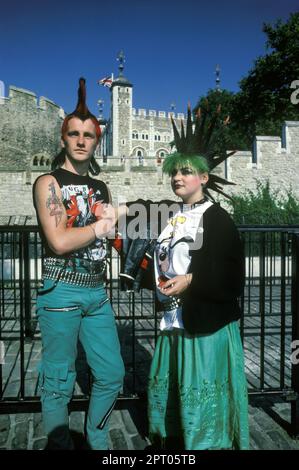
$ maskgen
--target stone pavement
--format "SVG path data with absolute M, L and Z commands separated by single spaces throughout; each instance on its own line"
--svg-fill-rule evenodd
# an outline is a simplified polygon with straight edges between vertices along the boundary
M 117 294 L 112 298 L 119 299 L 116 304 L 118 327 L 123 359 L 126 365 L 125 391 L 137 393 L 144 390 L 154 347 L 156 320 L 152 314 L 152 305 L 148 299 L 135 297 L 135 315 L 133 319 L 130 309 L 132 305 L 123 294 Z M 16 308 L 16 299 L 13 291 L 6 291 L 4 317 L 1 324 L 2 337 L 5 347 L 5 364 L 1 367 L 2 377 L 2 390 L 4 398 L 20 396 L 20 361 L 22 356 L 25 373 L 25 396 L 36 396 L 37 365 L 41 358 L 41 344 L 38 326 L 31 341 L 25 341 L 23 357 L 20 353 L 20 323 Z M 290 403 L 285 402 L 275 403 L 269 399 L 252 399 L 249 411 L 251 442 L 251 449 L 299 449 L 299 441 L 291 438 L 287 432 L 290 421 Z M 285 346 L 281 351 L 281 330 L 282 320 L 280 315 L 281 307 L 279 299 L 280 287 L 276 286 L 271 289 L 276 301 L 271 303 L 271 311 L 268 310 L 270 303 L 266 303 L 266 309 L 264 355 L 264 387 L 279 387 L 281 360 L 284 364 L 284 386 L 290 387 L 291 318 L 289 294 L 287 298 Z M 146 437 L 147 429 L 145 404 L 133 402 L 127 410 L 115 410 L 112 414 L 110 425 L 110 448 L 122 450 L 142 449 L 150 444 Z M 40 413 L 30 414 L 0 415 L 0 449 L 42 449 L 47 445 L 42 425 Z M 245 325 L 244 346 L 246 370 L 249 387 L 259 389 L 261 377 L 261 322 L 259 311 L 258 288 L 251 289 L 250 313 L 245 315 Z M 84 412 L 72 412 L 70 420 L 70 426 L 78 448 L 84 448 L 83 435 Z M 76 393 L 84 392 L 84 384 L 79 375 Z M 86 373 L 82 367 L 82 377 Z
M 281 424 L 286 426 L 290 416 L 290 406 L 286 403 L 275 404 L 268 403 L 264 400 L 257 400 L 249 408 L 250 434 L 250 449 L 255 450 L 299 450 L 299 439 L 291 438 Z M 129 405 L 129 409 L 114 411 L 111 416 L 109 437 L 111 450 L 141 450 L 151 444 L 146 436 L 147 430 L 145 403 L 141 402 L 140 404 L 133 403 Z M 40 413 L 33 414 L 0 415 L 0 450 L 41 450 L 45 448 L 47 440 L 44 434 Z M 83 438 L 84 412 L 71 412 L 70 427 L 75 445 L 77 449 L 84 449 L 85 443 Z M 268 408 L 267 413 L 264 408 Z

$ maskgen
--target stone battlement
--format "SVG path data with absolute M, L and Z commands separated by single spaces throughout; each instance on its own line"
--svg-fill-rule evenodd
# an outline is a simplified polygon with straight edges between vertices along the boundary
M 49 171 L 52 158 L 60 151 L 60 138 L 61 126 L 64 115 L 63 109 L 52 101 L 42 96 L 38 98 L 34 92 L 13 86 L 9 88 L 8 97 L 5 96 L 3 82 L 0 82 L 0 151 L 0 198 L 6 203 L 1 206 L 0 216 L 19 215 L 34 215 L 32 201 L 32 184 L 38 175 Z M 119 196 L 132 200 L 139 198 L 152 199 L 154 191 L 158 199 L 169 199 L 174 197 L 170 186 L 169 177 L 162 174 L 162 161 L 170 150 L 170 143 L 173 137 L 171 124 L 168 119 L 171 115 L 176 119 L 184 119 L 185 115 L 180 113 L 130 108 L 125 104 L 114 128 L 115 138 L 118 143 L 114 154 L 108 137 L 104 134 L 101 151 L 97 152 L 96 157 L 102 169 L 99 178 L 108 184 L 115 202 Z M 251 148 L 246 151 L 238 151 L 215 169 L 215 173 L 237 184 L 224 189 L 234 195 L 247 190 L 256 191 L 256 180 L 269 180 L 271 189 L 285 191 L 291 187 L 299 199 L 299 121 L 287 121 L 282 124 L 281 136 L 256 136 Z M 12 188 L 18 189 L 12 192 Z
M 18 105 L 34 107 L 37 109 L 49 110 L 52 112 L 56 112 L 60 117 L 64 117 L 65 114 L 63 109 L 58 105 L 46 97 L 41 96 L 38 101 L 37 95 L 32 91 L 14 86 L 11 85 L 9 88 L 9 92 L 8 97 L 2 96 L 0 98 L 0 104 L 7 106 L 18 106 Z
M 169 119 L 171 116 L 175 119 L 185 119 L 185 117 L 184 113 L 179 113 L 160 111 L 152 110 L 148 110 L 141 108 L 140 109 L 132 108 L 132 116 L 137 117 L 139 116 L 143 118 L 145 117 L 154 118 L 165 118 Z
M 39 98 L 31 91 L 13 86 L 9 87 L 8 97 L 4 96 L 4 86 L 2 86 L 2 97 L 0 97 L 0 167 L 1 171 L 13 170 L 28 171 L 36 160 L 35 156 L 42 153 L 46 162 L 59 152 L 60 146 L 60 130 L 62 121 L 64 117 L 64 110 L 52 101 L 47 98 L 42 96 Z

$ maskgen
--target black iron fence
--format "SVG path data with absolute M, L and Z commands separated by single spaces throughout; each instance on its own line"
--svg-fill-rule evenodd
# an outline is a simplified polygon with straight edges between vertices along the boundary
M 246 371 L 250 396 L 268 395 L 285 399 L 291 403 L 291 426 L 293 434 L 299 435 L 299 255 L 299 227 L 241 226 L 239 230 L 244 241 L 246 260 L 246 286 L 241 300 L 243 315 L 240 324 L 244 348 Z M 0 299 L 0 413 L 30 412 L 40 410 L 37 386 L 37 366 L 41 358 L 41 338 L 35 315 L 36 294 L 41 282 L 41 273 L 43 250 L 36 226 L 1 226 L 0 231 L 0 280 L 1 284 Z M 138 293 L 121 291 L 118 276 L 120 268 L 118 254 L 111 249 L 108 253 L 107 274 L 107 287 L 115 313 L 126 372 L 124 387 L 118 403 L 119 408 L 125 406 L 127 401 L 143 396 L 146 389 L 146 382 L 159 327 L 159 316 L 155 310 L 153 293 L 144 289 Z M 87 376 L 83 350 L 79 348 L 77 383 L 71 409 L 85 409 L 88 402 L 88 388 L 80 378 Z

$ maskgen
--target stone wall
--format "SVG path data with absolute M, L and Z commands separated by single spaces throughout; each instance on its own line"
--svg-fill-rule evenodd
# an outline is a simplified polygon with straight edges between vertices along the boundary
M 229 180 L 234 181 L 238 185 L 226 188 L 228 192 L 237 193 L 250 189 L 255 190 L 257 180 L 270 180 L 270 184 L 273 189 L 287 190 L 291 186 L 299 199 L 299 122 L 286 122 L 283 127 L 282 138 L 276 137 L 257 137 L 254 144 L 254 152 L 238 152 L 228 160 L 226 170 L 224 163 L 217 170 L 217 174 L 227 175 Z M 173 197 L 168 176 L 162 174 L 161 166 L 154 166 L 154 159 L 145 159 L 144 166 L 134 166 L 134 162 L 126 161 L 124 165 L 120 165 L 120 159 L 108 157 L 108 164 L 103 165 L 99 177 L 109 185 L 115 204 L 120 197 L 129 200 L 140 198 L 156 200 Z M 0 216 L 17 215 L 34 215 L 31 195 L 32 191 L 32 185 L 38 175 L 42 173 L 41 169 L 34 171 L 29 169 L 22 171 L 6 170 L 0 172 L 0 188 L 1 202 Z
M 46 165 L 47 161 L 55 155 L 60 147 L 60 129 L 64 113 L 62 109 L 54 103 L 46 98 L 40 96 L 39 103 L 35 94 L 29 91 L 12 86 L 9 87 L 9 97 L 0 97 L 0 171 L 10 170 L 23 171 L 30 169 L 34 161 L 38 165 L 42 158 L 42 164 Z
M 60 129 L 63 116 L 63 110 L 45 98 L 40 98 L 38 103 L 34 93 L 11 86 L 8 98 L 0 98 L 0 195 L 1 199 L 0 216 L 15 216 L 34 215 L 32 200 L 32 185 L 37 177 L 48 170 L 50 161 L 60 148 Z M 271 188 L 285 190 L 291 186 L 299 199 L 299 122 L 285 122 L 282 129 L 282 137 L 256 137 L 252 151 L 238 152 L 229 159 L 226 165 L 222 164 L 217 170 L 217 174 L 224 175 L 238 185 L 226 188 L 232 193 L 238 193 L 249 189 L 256 190 L 256 180 L 270 179 Z M 168 175 L 162 175 L 161 167 L 157 163 L 155 156 L 145 157 L 142 166 L 138 166 L 138 158 L 131 158 L 121 162 L 121 155 L 106 158 L 107 163 L 103 164 L 101 156 L 99 160 L 103 172 L 98 176 L 109 185 L 115 203 L 119 197 L 133 200 L 140 197 L 154 200 L 173 198 Z M 145 123 L 154 122 L 153 129 L 167 132 L 169 121 L 166 116 L 152 115 L 148 112 L 144 117 L 137 112 L 132 117 L 134 127 L 139 131 L 146 130 Z M 159 147 L 163 147 L 164 142 L 154 142 L 153 154 Z M 34 157 L 37 161 L 37 165 L 33 164 Z
M 146 156 L 157 157 L 162 151 L 166 156 L 171 150 L 170 143 L 173 139 L 173 135 L 171 123 L 169 117 L 166 113 L 153 111 L 146 112 L 146 110 L 139 109 L 137 113 L 134 111 L 132 117 L 132 134 L 136 134 L 139 136 L 132 139 L 132 155 L 136 155 L 138 149 L 142 149 L 144 155 Z M 175 119 L 179 128 L 181 124 Z
M 271 188 L 287 191 L 291 186 L 298 199 L 299 197 L 299 122 L 288 121 L 284 123 L 282 130 L 282 137 L 277 137 L 257 136 L 253 145 L 253 152 L 238 152 L 229 159 L 227 163 L 227 178 L 239 184 L 230 190 L 231 193 L 239 192 L 246 189 L 256 190 L 256 180 L 262 181 L 269 180 Z

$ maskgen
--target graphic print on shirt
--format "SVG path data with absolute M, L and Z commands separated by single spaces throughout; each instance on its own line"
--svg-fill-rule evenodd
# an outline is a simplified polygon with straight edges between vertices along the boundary
M 68 219 L 67 222 L 67 227 L 83 227 L 95 222 L 100 219 L 102 213 L 107 204 L 103 201 L 101 193 L 98 189 L 95 191 L 86 184 L 82 185 L 63 185 L 61 189 L 63 203 L 65 207 Z M 96 260 L 100 260 L 105 257 L 106 253 L 102 240 L 97 240 L 91 245 L 79 250 L 72 255 L 75 257 Z
M 186 235 L 175 240 L 175 239 L 180 231 L 180 224 L 185 224 L 187 219 L 182 214 L 171 218 L 168 225 L 158 239 L 156 251 L 157 255 L 158 281 L 158 286 L 161 287 L 169 279 L 175 276 L 180 272 L 187 272 L 190 260 L 189 255 L 189 247 L 188 242 L 192 240 L 187 234 L 183 234 Z M 178 248 L 180 249 L 174 249 L 179 244 L 184 244 Z
M 203 214 L 213 203 L 207 200 L 205 203 L 197 205 L 196 207 L 186 211 L 180 211 L 170 218 L 166 226 L 158 238 L 155 253 L 155 275 L 157 287 L 161 288 L 166 281 L 173 278 L 178 275 L 183 275 L 187 273 L 191 262 L 190 248 L 195 241 L 199 232 L 203 234 L 203 230 L 200 224 Z M 160 301 L 164 301 L 170 298 L 162 293 L 160 289 L 157 289 L 157 296 Z

